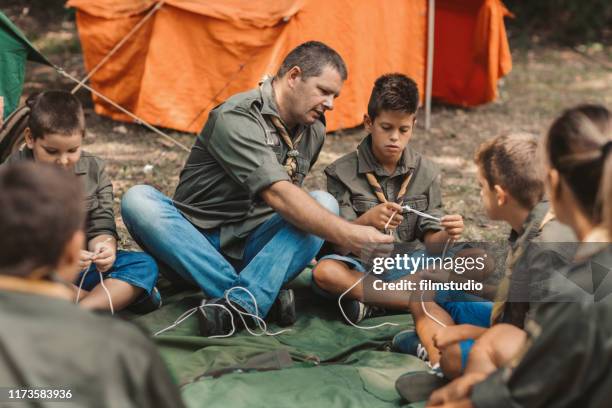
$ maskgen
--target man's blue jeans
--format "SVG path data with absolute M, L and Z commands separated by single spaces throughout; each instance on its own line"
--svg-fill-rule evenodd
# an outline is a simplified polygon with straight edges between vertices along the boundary
M 151 255 L 168 266 L 186 280 L 196 284 L 210 297 L 223 297 L 228 289 L 235 287 L 245 287 L 255 298 L 259 316 L 266 317 L 282 286 L 293 279 L 303 270 L 319 251 L 323 243 L 322 238 L 303 232 L 276 214 L 256 229 L 247 238 L 242 265 L 232 264 L 220 253 L 219 229 L 205 230 L 199 229 L 189 222 L 173 204 L 172 200 L 151 186 L 139 185 L 133 187 L 125 193 L 122 202 L 122 217 L 127 228 L 134 239 Z M 232 290 L 228 298 L 250 313 L 255 313 L 255 307 L 249 295 L 244 290 Z M 336 200 L 326 192 L 316 191 L 309 194 L 326 209 L 338 215 L 339 209 Z

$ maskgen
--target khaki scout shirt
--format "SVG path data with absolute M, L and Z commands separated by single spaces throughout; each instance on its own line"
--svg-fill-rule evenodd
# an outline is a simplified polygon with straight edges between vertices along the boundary
M 74 166 L 74 174 L 82 181 L 85 195 L 85 202 L 87 214 L 86 231 L 88 241 L 100 235 L 111 235 L 118 239 L 116 228 L 113 206 L 113 187 L 110 179 L 105 171 L 104 161 L 96 156 L 83 151 L 80 158 Z M 13 163 L 25 160 L 34 160 L 33 151 L 26 147 L 10 155 L 5 164 Z
M 191 223 L 202 229 L 220 228 L 220 243 L 222 251 L 225 255 L 235 259 L 242 259 L 245 240 L 250 233 L 274 214 L 274 210 L 257 197 L 260 191 L 279 181 L 291 181 L 283 166 L 289 150 L 269 118 L 273 116 L 279 116 L 270 79 L 263 82 L 261 86 L 248 92 L 235 95 L 213 110 L 195 143 L 180 176 L 179 184 L 174 195 L 174 204 Z M 290 133 L 296 135 L 304 129 L 305 133 L 297 147 L 299 154 L 297 158 L 298 184 L 302 183 L 310 168 L 315 163 L 324 142 L 325 126 L 322 118 L 309 126 L 299 126 Z
M 570 264 L 577 247 L 576 238 L 571 228 L 559 222 L 554 216 L 548 220 L 550 205 L 548 201 L 541 201 L 530 212 L 522 227 L 522 234 L 512 230 L 509 237 L 510 253 L 506 260 L 504 279 L 508 279 L 508 286 L 507 290 L 500 285 L 494 301 L 504 304 L 501 313 L 497 321 L 492 323 L 504 322 L 522 328 L 526 319 L 532 314 L 536 306 L 549 296 L 551 280 L 558 270 Z
M 91 408 L 120 407 L 124 408 L 157 407 L 180 408 L 184 406 L 179 391 L 154 344 L 136 326 L 115 317 L 99 315 L 81 308 L 68 301 L 43 295 L 9 291 L 2 289 L 0 293 L 0 323 L 3 328 L 0 332 L 0 383 L 2 387 L 21 388 L 45 388 L 69 391 L 72 397 L 70 401 L 48 402 L 42 399 L 35 403 L 10 404 L 7 399 L 0 403 L 1 407 L 86 407 Z
M 361 142 L 356 151 L 343 156 L 325 169 L 327 177 L 327 189 L 339 202 L 341 216 L 350 221 L 354 220 L 370 209 L 380 204 L 366 178 L 366 173 L 373 172 L 382 188 L 386 198 L 390 201 L 395 201 L 401 185 L 409 171 L 414 171 L 407 191 L 405 203 L 416 209 L 440 218 L 442 205 L 438 170 L 433 163 L 409 147 L 406 147 L 393 174 L 389 175 L 385 169 L 376 161 L 371 149 L 371 136 L 369 135 Z M 396 238 L 405 243 L 412 242 L 416 240 L 423 240 L 425 232 L 441 230 L 440 224 L 433 220 L 419 217 L 413 213 L 404 213 L 404 219 L 396 231 Z

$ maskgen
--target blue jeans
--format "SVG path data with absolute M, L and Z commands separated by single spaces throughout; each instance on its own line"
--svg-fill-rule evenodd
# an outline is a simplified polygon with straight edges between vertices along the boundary
M 243 260 L 241 266 L 231 262 L 223 256 L 220 250 L 219 229 L 204 230 L 199 229 L 189 222 L 173 204 L 172 200 L 151 186 L 139 185 L 133 187 L 125 193 L 122 202 L 122 214 L 125 225 L 132 236 L 145 250 L 176 272 L 184 279 L 197 285 L 210 297 L 222 297 L 232 287 L 244 287 L 255 297 L 258 314 L 263 317 L 267 315 L 282 286 L 296 277 L 308 264 L 322 247 L 323 239 L 299 230 L 276 213 L 247 237 Z M 233 290 L 228 294 L 229 299 L 238 304 L 249 313 L 255 313 L 256 309 L 249 295 L 244 290 Z M 326 192 L 316 191 L 309 194 L 329 211 L 338 214 L 339 210 L 336 200 Z
M 450 315 L 455 324 L 469 324 L 489 329 L 491 321 L 491 314 L 493 307 L 493 302 L 488 301 L 472 294 L 460 291 L 437 291 L 434 300 L 439 305 Z M 464 371 L 468 360 L 469 354 L 474 343 L 474 339 L 468 339 L 460 342 L 462 372 Z
M 156 263 L 152 257 L 142 252 L 131 252 L 118 250 L 116 255 L 116 259 L 112 267 L 106 272 L 102 274 L 104 279 L 111 278 L 127 282 L 131 285 L 144 289 L 148 295 L 150 294 L 157 281 L 158 275 L 158 268 Z M 100 276 L 94 264 L 92 264 L 87 271 L 82 288 L 88 291 L 91 290 L 100 283 Z M 75 282 L 76 286 L 80 285 L 82 277 L 85 272 L 81 272 Z

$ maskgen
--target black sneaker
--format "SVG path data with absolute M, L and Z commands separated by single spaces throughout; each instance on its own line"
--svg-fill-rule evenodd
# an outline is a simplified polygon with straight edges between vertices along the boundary
M 395 387 L 397 391 L 404 400 L 411 403 L 427 400 L 433 392 L 449 383 L 449 380 L 443 377 L 439 368 L 434 368 L 429 371 L 423 371 L 409 372 L 401 376 L 396 380 Z
M 386 314 L 386 310 L 382 308 L 369 305 L 357 300 L 343 298 L 340 304 L 345 315 L 344 320 L 348 319 L 351 323 L 356 324 L 360 323 L 364 319 L 372 317 L 377 317 L 382 316 Z
M 276 300 L 268 314 L 268 320 L 276 323 L 282 327 L 292 326 L 296 321 L 295 295 L 293 289 L 281 289 Z
M 233 315 L 230 311 L 231 309 L 223 298 L 217 298 L 209 300 L 204 299 L 201 304 L 196 314 L 198 319 L 199 329 L 200 335 L 206 337 L 213 336 L 226 335 L 230 333 L 232 329 L 236 330 L 238 325 L 239 317 Z
M 137 299 L 127 308 L 130 312 L 138 314 L 144 314 L 149 313 L 161 308 L 162 304 L 162 299 L 157 287 L 153 287 L 151 294 L 144 293 Z

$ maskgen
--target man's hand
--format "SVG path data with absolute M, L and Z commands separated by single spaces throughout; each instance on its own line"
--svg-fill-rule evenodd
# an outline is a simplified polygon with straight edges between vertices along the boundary
M 462 216 L 458 214 L 451 214 L 441 217 L 441 225 L 447 233 L 449 237 L 453 240 L 458 240 L 460 237 L 464 229 L 464 224 Z
M 472 405 L 468 398 L 474 385 L 484 380 L 488 375 L 481 373 L 466 373 L 445 386 L 433 392 L 428 400 L 427 407 L 436 407 L 440 406 L 445 407 L 471 407 Z
M 383 234 L 373 227 L 358 225 L 349 222 L 333 214 L 319 205 L 316 201 L 300 188 L 287 181 L 279 181 L 259 193 L 261 198 L 271 207 L 285 219 L 301 230 L 318 236 L 343 247 L 358 255 L 365 249 L 370 250 L 380 244 L 392 244 L 394 240 L 392 236 Z
M 343 232 L 345 236 L 342 246 L 346 248 L 354 254 L 359 255 L 363 259 L 368 259 L 374 257 L 387 256 L 392 250 L 392 245 L 394 241 L 393 236 L 384 234 L 372 226 L 366 226 L 350 224 Z
M 386 225 L 388 229 L 394 229 L 398 227 L 403 220 L 403 216 L 401 215 L 402 209 L 399 204 L 392 202 L 388 202 L 386 203 L 382 203 L 372 208 L 366 212 L 356 220 L 356 223 L 362 225 L 368 225 L 374 227 L 380 231 L 384 230 Z
M 91 266 L 92 260 L 93 255 L 94 257 L 94 253 L 85 250 L 81 250 L 79 258 L 79 267 L 81 271 L 83 271 L 87 269 Z
M 113 265 L 116 259 L 116 244 L 113 238 L 109 239 L 105 239 L 105 240 L 93 243 L 93 254 L 92 261 L 100 272 L 107 272 Z

